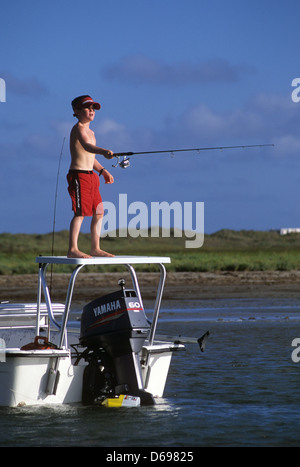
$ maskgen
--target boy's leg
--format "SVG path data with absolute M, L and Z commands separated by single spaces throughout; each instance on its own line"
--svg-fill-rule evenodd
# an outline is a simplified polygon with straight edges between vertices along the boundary
M 67 256 L 71 258 L 90 258 L 91 256 L 80 251 L 78 247 L 78 239 L 80 231 L 81 226 L 84 218 L 83 216 L 74 216 L 70 224 L 69 241 L 69 248 Z
M 103 218 L 103 214 L 98 214 L 94 213 L 91 223 L 91 255 L 94 256 L 99 256 L 112 257 L 115 255 L 105 252 L 106 251 L 100 249 L 100 239 L 102 223 Z

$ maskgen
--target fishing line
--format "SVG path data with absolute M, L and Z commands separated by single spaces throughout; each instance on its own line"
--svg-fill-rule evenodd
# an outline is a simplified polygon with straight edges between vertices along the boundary
M 56 187 L 55 193 L 54 208 L 53 220 L 52 239 L 52 244 L 51 255 L 54 256 L 54 249 L 55 231 L 56 217 L 56 213 L 57 197 L 58 191 L 59 177 L 61 161 L 62 158 L 64 145 L 66 137 L 64 137 L 59 158 L 58 168 L 57 172 Z M 51 263 L 50 287 L 50 294 L 51 296 L 52 282 L 52 272 L 53 266 Z

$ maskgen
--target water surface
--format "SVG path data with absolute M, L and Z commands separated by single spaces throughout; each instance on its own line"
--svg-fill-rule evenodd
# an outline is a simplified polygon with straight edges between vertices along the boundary
M 1 425 L 0 446 L 32 446 L 165 447 L 242 446 L 300 446 L 300 364 L 292 361 L 292 340 L 300 336 L 300 300 L 237 300 L 188 301 L 184 309 L 162 309 L 158 332 L 164 334 L 198 337 L 207 330 L 211 331 L 204 354 L 196 344 L 186 344 L 186 351 L 174 354 L 164 397 L 153 407 L 108 409 L 103 407 L 85 407 L 80 405 L 47 407 L 0 408 L 0 421 Z

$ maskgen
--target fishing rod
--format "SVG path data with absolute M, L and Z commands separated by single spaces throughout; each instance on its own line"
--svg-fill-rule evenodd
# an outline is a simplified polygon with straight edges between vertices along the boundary
M 51 251 L 52 257 L 54 254 L 54 246 L 55 234 L 56 214 L 56 209 L 57 199 L 58 189 L 59 177 L 61 161 L 62 158 L 65 141 L 66 138 L 64 136 L 59 159 L 58 168 L 57 172 L 56 187 L 55 193 L 54 208 L 53 219 L 52 238 L 52 246 Z M 51 296 L 52 282 L 52 272 L 53 266 L 51 263 L 50 282 L 50 294 Z
M 64 136 L 59 159 L 58 168 L 57 172 L 56 187 L 55 193 L 54 208 L 53 220 L 52 239 L 52 257 L 54 253 L 54 240 L 55 234 L 56 214 L 56 209 L 57 199 L 58 189 L 59 177 L 61 161 L 63 153 L 63 150 L 66 138 Z
M 125 169 L 130 166 L 130 161 L 129 157 L 136 155 L 154 154 L 163 153 L 168 153 L 172 155 L 177 152 L 189 152 L 191 151 L 200 153 L 202 151 L 214 150 L 235 149 L 241 148 L 243 149 L 248 148 L 267 147 L 274 146 L 274 144 L 256 144 L 254 145 L 243 145 L 229 146 L 207 147 L 180 149 L 158 150 L 153 151 L 133 152 L 124 152 L 114 153 L 113 156 L 117 158 L 117 163 L 112 167 L 120 167 Z M 121 156 L 123 159 L 120 161 Z

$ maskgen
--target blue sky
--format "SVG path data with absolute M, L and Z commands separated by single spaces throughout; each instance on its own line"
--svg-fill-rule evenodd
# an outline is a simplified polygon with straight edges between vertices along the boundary
M 248 149 L 176 154 L 132 157 L 130 169 L 113 169 L 110 162 L 99 156 L 100 162 L 113 172 L 115 185 L 101 187 L 103 199 L 118 204 L 119 193 L 127 193 L 129 202 L 140 201 L 149 204 L 153 201 L 205 202 L 205 233 L 211 233 L 223 228 L 269 230 L 277 227 L 300 227 L 299 170 L 300 138 L 300 104 L 292 100 L 292 80 L 300 76 L 300 64 L 298 55 L 300 3 L 296 1 L 244 0 L 127 0 L 57 1 L 13 0 L 1 4 L 0 53 L 0 77 L 6 82 L 6 102 L 0 102 L 0 144 L 1 166 L 0 200 L 1 205 L 0 232 L 24 233 L 44 233 L 52 231 L 57 171 L 62 144 L 66 137 L 60 169 L 56 213 L 56 230 L 67 229 L 72 216 L 65 178 L 70 162 L 68 143 L 70 130 L 75 122 L 70 104 L 74 97 L 87 93 L 103 104 L 92 125 L 99 145 L 115 151 L 140 151 L 175 148 L 274 143 L 274 148 Z M 83 231 L 89 231 L 89 220 L 85 220 Z

